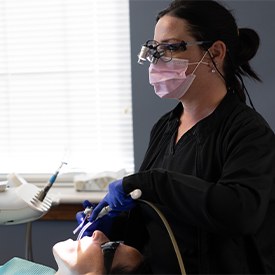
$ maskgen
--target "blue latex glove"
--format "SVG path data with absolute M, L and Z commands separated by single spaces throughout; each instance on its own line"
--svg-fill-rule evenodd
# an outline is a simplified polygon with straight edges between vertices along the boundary
M 131 197 L 131 196 L 125 193 L 123 189 L 122 183 L 122 179 L 120 179 L 109 184 L 108 191 L 107 195 L 104 198 L 96 207 L 93 211 L 89 219 L 89 221 L 94 221 L 97 217 L 101 210 L 105 207 L 109 205 L 112 210 L 114 210 L 110 212 L 117 211 L 127 211 L 134 207 L 135 206 L 135 202 Z
M 112 227 L 113 222 L 113 218 L 119 214 L 119 212 L 111 211 L 109 213 L 101 218 L 100 218 L 91 224 L 83 234 L 82 237 L 87 236 L 92 236 L 92 235 L 95 230 L 99 230 L 103 232 L 107 237 L 110 235 Z M 83 221 L 84 220 L 86 215 L 84 212 L 84 211 L 77 212 L 76 217 L 76 219 L 79 226 Z M 84 201 L 83 204 L 84 208 L 91 207 L 95 208 L 95 204 L 93 204 L 88 201 Z M 83 224 L 82 227 L 83 227 L 87 224 L 88 220 L 86 219 Z

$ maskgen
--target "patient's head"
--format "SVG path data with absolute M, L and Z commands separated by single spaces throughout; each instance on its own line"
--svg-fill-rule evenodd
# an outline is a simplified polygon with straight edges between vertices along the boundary
M 115 270 L 123 270 L 126 274 L 137 268 L 141 263 L 143 259 L 141 254 L 134 248 L 123 244 L 111 243 L 106 243 L 110 241 L 101 231 L 95 231 L 91 237 L 85 237 L 78 241 L 74 241 L 71 239 L 55 244 L 53 248 L 53 253 L 58 266 L 57 275 L 82 274 L 106 274 L 106 269 L 105 267 L 107 264 L 104 260 L 104 254 L 106 251 L 105 258 L 107 262 L 110 258 L 111 273 Z M 113 254 L 113 259 L 108 257 L 106 258 L 107 253 Z

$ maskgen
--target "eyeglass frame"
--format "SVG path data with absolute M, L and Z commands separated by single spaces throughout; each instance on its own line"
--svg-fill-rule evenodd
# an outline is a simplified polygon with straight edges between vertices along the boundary
M 118 247 L 124 241 L 108 241 L 106 242 L 101 244 L 101 249 L 103 253 L 104 259 L 104 266 L 106 270 L 106 274 L 109 274 L 111 269 L 112 264 L 115 253 Z
M 173 58 L 172 53 L 175 51 L 181 50 L 182 51 L 186 51 L 188 46 L 197 45 L 201 45 L 212 44 L 212 41 L 199 41 L 187 42 L 183 40 L 179 42 L 175 43 L 160 43 L 155 40 L 147 40 L 145 44 L 142 47 L 140 52 L 138 56 L 138 63 L 142 64 L 147 60 L 151 63 L 156 64 L 160 58 L 165 62 L 170 62 Z M 170 59 L 165 56 L 165 53 L 168 49 L 170 52 Z M 168 47 L 162 51 L 158 51 L 158 48 L 161 46 Z M 155 42 L 150 45 L 148 44 L 151 42 Z M 162 57 L 166 57 L 164 58 L 162 59 Z

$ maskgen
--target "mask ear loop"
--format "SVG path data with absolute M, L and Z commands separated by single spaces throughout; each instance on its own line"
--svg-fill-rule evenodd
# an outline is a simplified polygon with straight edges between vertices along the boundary
M 191 74 L 192 76 L 194 74 L 200 64 L 204 64 L 208 65 L 208 63 L 204 62 L 203 61 L 203 60 L 207 53 L 207 51 L 206 51 L 203 56 L 199 62 L 189 63 L 187 64 L 190 65 L 196 64 L 196 66 Z

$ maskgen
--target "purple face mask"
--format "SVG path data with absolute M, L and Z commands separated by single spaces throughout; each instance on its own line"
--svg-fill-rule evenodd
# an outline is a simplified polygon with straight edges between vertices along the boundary
M 162 60 L 158 60 L 157 64 L 151 64 L 149 68 L 149 80 L 150 84 L 154 86 L 155 93 L 162 98 L 169 98 L 178 99 L 182 98 L 189 88 L 194 80 L 196 76 L 194 73 L 199 65 L 200 63 L 208 65 L 206 62 L 202 62 L 207 52 L 206 52 L 202 58 L 199 62 L 191 63 L 185 59 L 180 59 L 174 58 L 170 61 L 166 62 Z M 189 65 L 194 65 L 192 64 L 197 64 L 193 72 L 187 76 L 185 75 Z

